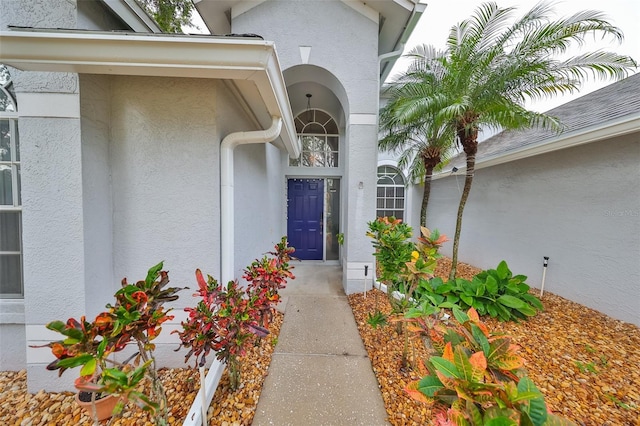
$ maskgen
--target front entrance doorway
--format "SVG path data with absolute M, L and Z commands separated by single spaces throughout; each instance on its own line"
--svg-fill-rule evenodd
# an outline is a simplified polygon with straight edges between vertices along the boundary
M 323 241 L 324 179 L 288 179 L 288 210 L 287 231 L 289 243 L 296 250 L 294 256 L 302 260 L 322 260 L 324 253 Z

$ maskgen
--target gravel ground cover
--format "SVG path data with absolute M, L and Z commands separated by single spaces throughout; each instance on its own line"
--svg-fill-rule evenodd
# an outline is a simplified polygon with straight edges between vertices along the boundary
M 615 320 L 600 313 L 550 293 L 545 293 L 542 300 L 546 310 L 527 321 L 518 323 L 504 323 L 491 319 L 484 319 L 490 329 L 510 334 L 521 348 L 520 353 L 525 358 L 529 376 L 544 393 L 549 409 L 581 425 L 596 426 L 640 426 L 640 329 L 634 325 Z M 351 295 L 349 299 L 361 336 L 373 365 L 391 424 L 396 425 L 431 425 L 431 406 L 411 400 L 404 391 L 407 383 L 420 377 L 416 371 L 401 368 L 403 337 L 397 333 L 393 325 L 375 329 L 366 322 L 368 314 L 378 308 L 385 313 L 391 311 L 384 293 L 375 290 L 364 297 L 362 293 Z M 469 279 L 480 270 L 464 264 L 459 266 L 457 275 Z M 447 278 L 450 268 L 450 260 L 442 258 L 435 275 Z M 412 345 L 417 357 L 427 357 L 428 353 L 421 341 L 414 339 Z
M 502 323 L 487 318 L 486 323 L 492 328 L 511 334 L 520 346 L 530 376 L 542 391 L 551 410 L 585 426 L 640 426 L 640 329 L 633 325 L 616 320 L 550 293 L 545 293 L 543 300 L 546 310 L 528 321 L 519 323 Z M 432 407 L 411 400 L 403 390 L 407 383 L 420 377 L 414 370 L 401 368 L 403 337 L 397 334 L 393 325 L 375 329 L 366 323 L 367 315 L 377 307 L 384 312 L 391 311 L 385 295 L 378 290 L 349 296 L 349 301 L 380 386 L 391 425 L 431 425 Z M 76 406 L 72 393 L 38 393 L 34 395 L 26 393 L 26 371 L 16 372 L 0 372 L 0 425 L 92 425 L 91 419 Z M 282 314 L 276 313 L 271 329 L 271 335 L 248 353 L 242 375 L 243 385 L 236 393 L 230 392 L 226 373 L 222 379 L 208 413 L 210 425 L 250 425 L 252 420 L 283 318 Z M 186 369 L 165 369 L 161 371 L 171 408 L 170 424 L 181 424 L 199 388 L 198 370 Z M 151 425 L 150 419 L 138 409 L 132 408 L 113 425 Z M 427 357 L 428 353 L 421 341 L 413 340 L 412 345 L 415 357 Z M 462 263 L 458 269 L 458 275 L 470 279 L 478 270 Z M 435 273 L 446 278 L 450 267 L 448 259 L 442 259 Z
M 26 392 L 26 370 L 18 372 L 0 372 L 0 426 L 28 426 L 93 425 L 92 419 L 74 402 L 74 394 L 70 392 L 54 393 L 39 392 L 34 395 Z M 283 319 L 283 314 L 276 312 L 270 327 L 270 335 L 262 340 L 259 345 L 253 347 L 243 358 L 242 385 L 236 392 L 230 392 L 228 376 L 224 373 L 208 412 L 209 425 L 251 425 L 264 380 L 267 375 L 271 358 Z M 199 389 L 199 374 L 197 369 L 189 368 L 180 369 L 161 369 L 160 374 L 164 384 L 170 409 L 169 425 L 181 425 Z M 113 421 L 112 425 L 129 426 L 153 425 L 146 413 L 134 406 L 127 406 L 122 418 Z M 102 426 L 108 423 L 104 420 Z

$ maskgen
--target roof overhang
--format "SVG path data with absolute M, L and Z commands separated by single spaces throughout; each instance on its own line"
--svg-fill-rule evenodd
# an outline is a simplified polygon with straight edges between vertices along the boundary
M 526 146 L 516 149 L 503 152 L 492 156 L 482 157 L 478 158 L 475 165 L 475 170 L 491 167 L 510 162 L 515 161 L 564 149 L 605 140 L 633 133 L 640 132 L 640 113 L 635 113 L 623 117 L 600 125 L 592 126 L 576 131 L 570 132 Z M 449 177 L 453 174 L 466 174 L 466 166 L 460 165 L 457 169 L 455 173 L 450 169 L 433 175 L 432 180 Z
M 146 32 L 161 33 L 163 32 L 157 24 L 135 0 L 100 0 L 118 16 L 135 32 Z
M 385 80 L 411 34 L 423 13 L 427 5 L 419 0 L 340 0 L 345 4 L 364 16 L 378 24 L 379 28 L 378 55 L 382 55 L 398 51 L 397 55 L 393 55 L 384 59 L 381 69 L 381 81 Z M 234 18 L 246 12 L 267 1 L 268 0 L 194 0 L 195 6 L 212 34 L 226 34 L 231 32 L 231 23 Z
M 152 76 L 230 80 L 237 84 L 238 89 L 246 99 L 259 97 L 258 101 L 248 102 L 263 129 L 269 127 L 273 117 L 281 117 L 283 121 L 282 131 L 275 143 L 285 149 L 292 158 L 298 158 L 300 150 L 284 80 L 273 42 L 254 39 L 224 37 L 91 32 L 85 31 L 61 30 L 57 31 L 15 29 L 0 33 L 1 62 L 21 70 L 143 76 Z

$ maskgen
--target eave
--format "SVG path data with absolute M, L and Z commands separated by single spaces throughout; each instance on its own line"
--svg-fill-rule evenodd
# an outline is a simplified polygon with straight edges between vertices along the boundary
M 640 113 L 634 113 L 609 122 L 562 134 L 558 136 L 516 149 L 503 152 L 495 155 L 478 158 L 475 165 L 475 170 L 491 167 L 556 151 L 605 140 L 633 133 L 640 132 Z M 432 179 L 439 179 L 448 177 L 454 174 L 465 175 L 467 166 L 459 166 L 454 173 L 451 169 L 435 174 Z
M 127 24 L 134 32 L 142 32 L 163 33 L 162 29 L 157 24 L 135 0 L 100 0 Z
M 375 22 L 379 27 L 378 54 L 385 55 L 381 63 L 380 73 L 382 82 L 386 79 L 397 59 L 401 56 L 404 46 L 426 8 L 427 4 L 420 2 L 423 0 L 340 0 L 346 5 L 367 18 Z M 235 18 L 264 3 L 267 0 L 194 0 L 194 4 L 210 31 L 216 34 L 225 34 L 231 32 L 231 23 Z M 395 54 L 389 55 L 392 51 Z
M 282 117 L 283 125 L 279 140 L 292 158 L 298 158 L 300 151 L 285 84 L 273 42 L 256 39 L 198 36 L 116 33 L 64 30 L 55 31 L 41 30 L 14 29 L 0 32 L 1 63 L 26 71 L 45 71 L 99 74 L 193 78 L 207 78 L 234 81 L 244 96 L 252 97 L 256 89 L 260 96 L 259 109 L 253 112 L 264 128 L 268 128 L 273 117 Z

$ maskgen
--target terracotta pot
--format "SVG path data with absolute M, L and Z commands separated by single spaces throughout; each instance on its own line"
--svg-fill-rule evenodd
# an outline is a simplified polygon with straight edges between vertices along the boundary
M 106 395 L 108 396 L 95 400 L 96 407 L 96 411 L 98 420 L 101 421 L 110 418 L 117 403 L 119 398 L 112 395 Z M 75 399 L 78 405 L 85 409 L 89 415 L 89 416 L 93 418 L 92 402 L 87 402 L 80 400 L 79 393 L 75 394 Z M 84 393 L 89 394 L 91 393 L 85 392 L 81 392 Z

